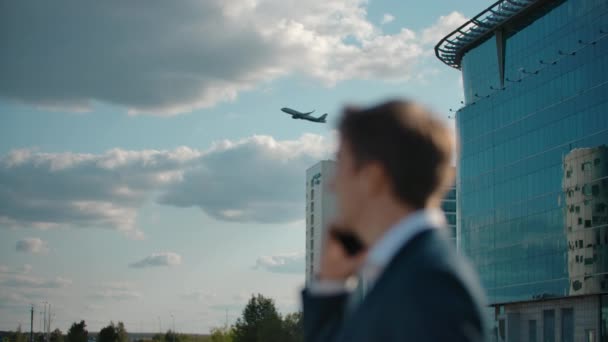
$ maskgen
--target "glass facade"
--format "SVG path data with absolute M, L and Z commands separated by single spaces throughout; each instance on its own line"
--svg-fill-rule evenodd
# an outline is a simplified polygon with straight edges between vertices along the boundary
M 446 194 L 443 200 L 442 199 L 441 207 L 445 215 L 449 238 L 457 248 L 458 243 L 457 224 L 457 210 L 456 203 L 457 205 L 456 192 L 456 188 L 452 187 Z
M 456 114 L 461 146 L 457 187 L 460 248 L 475 264 L 491 303 L 506 303 L 608 292 L 608 0 L 570 0 L 566 1 L 544 1 L 545 5 L 504 25 L 501 32 L 466 52 L 461 60 L 466 105 Z M 556 315 L 548 312 L 544 318 L 555 326 Z M 565 311 L 565 317 L 557 322 L 569 325 L 570 312 Z M 539 331 L 551 334 L 555 330 L 544 325 Z M 500 76 L 500 69 L 504 67 L 504 80 Z M 542 334 L 543 342 L 552 339 Z

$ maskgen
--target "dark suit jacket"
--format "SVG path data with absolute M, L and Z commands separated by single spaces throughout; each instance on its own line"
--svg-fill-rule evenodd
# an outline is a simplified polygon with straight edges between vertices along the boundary
M 486 329 L 483 317 L 484 296 L 475 274 L 450 243 L 442 231 L 432 229 L 420 233 L 404 245 L 390 262 L 357 308 L 348 315 L 345 311 L 347 295 L 313 296 L 305 289 L 302 294 L 303 306 L 304 333 L 306 342 L 352 342 L 375 341 L 383 342 L 400 341 L 413 341 L 417 342 L 430 341 L 484 341 Z

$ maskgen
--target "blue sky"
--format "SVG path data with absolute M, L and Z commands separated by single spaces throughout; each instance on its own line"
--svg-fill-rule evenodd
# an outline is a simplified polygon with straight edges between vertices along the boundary
M 366 105 L 397 96 L 418 99 L 447 120 L 449 108 L 457 108 L 462 94 L 459 72 L 441 64 L 431 53 L 437 39 L 490 4 L 482 0 L 409 2 L 390 0 L 307 1 L 242 1 L 227 5 L 220 1 L 148 2 L 144 3 L 111 1 L 88 6 L 70 1 L 55 1 L 51 7 L 27 2 L 11 3 L 0 15 L 0 37 L 9 45 L 0 62 L 0 152 L 0 330 L 29 325 L 28 306 L 33 303 L 39 313 L 43 300 L 52 303 L 55 312 L 54 325 L 65 331 L 73 321 L 85 318 L 92 332 L 111 321 L 124 321 L 128 330 L 158 331 L 159 317 L 164 330 L 169 327 L 173 313 L 177 331 L 202 332 L 236 318 L 251 292 L 273 297 L 283 313 L 295 311 L 304 277 L 304 171 L 316 161 L 333 156 L 333 124 L 344 104 Z M 328 125 L 292 120 L 278 109 L 285 107 L 330 114 Z

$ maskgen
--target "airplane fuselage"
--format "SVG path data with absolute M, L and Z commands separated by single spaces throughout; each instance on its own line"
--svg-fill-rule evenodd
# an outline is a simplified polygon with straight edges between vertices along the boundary
M 325 114 L 317 118 L 310 115 L 314 112 L 314 110 L 310 112 L 303 113 L 293 109 L 286 107 L 282 108 L 281 107 L 281 111 L 291 115 L 293 119 L 300 119 L 314 122 L 325 123 L 325 119 L 327 115 L 328 114 Z

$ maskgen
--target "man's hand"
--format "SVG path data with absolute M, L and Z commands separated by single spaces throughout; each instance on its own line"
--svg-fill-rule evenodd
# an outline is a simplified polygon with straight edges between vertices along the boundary
M 334 238 L 333 234 L 329 233 L 326 238 L 321 256 L 320 269 L 318 276 L 320 280 L 343 281 L 352 275 L 356 273 L 363 263 L 367 254 L 367 250 L 364 250 L 353 256 L 348 255 L 341 243 Z M 334 227 L 330 227 L 330 229 L 335 229 Z

